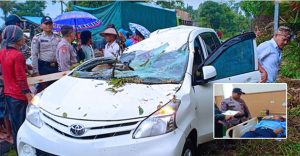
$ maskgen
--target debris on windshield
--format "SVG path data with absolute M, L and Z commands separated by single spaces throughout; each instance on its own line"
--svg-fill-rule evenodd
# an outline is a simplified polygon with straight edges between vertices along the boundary
M 173 93 L 169 93 L 165 96 L 169 96 Z
M 148 99 L 143 98 L 142 101 L 148 101 Z
M 120 89 L 116 91 L 121 92 L 125 90 L 123 89 Z
M 116 94 L 117 92 L 121 92 L 125 90 L 123 89 L 116 90 L 119 88 L 123 86 L 124 86 L 125 83 L 132 82 L 136 82 L 136 79 L 132 78 L 112 78 L 110 82 L 109 83 L 110 87 L 106 89 L 106 91 L 110 91 Z
M 109 91 L 115 94 L 118 92 L 115 88 L 109 87 L 111 88 L 107 88 L 106 91 Z
M 83 63 L 81 62 L 82 63 L 77 63 L 71 66 L 70 69 L 71 70 L 75 69 L 75 68 L 81 64 Z
M 138 106 L 139 111 L 139 115 L 142 115 L 144 112 L 143 108 L 140 106 Z
M 113 104 L 113 106 L 116 110 L 118 106 L 118 104 Z
M 65 118 L 67 118 L 67 113 L 65 111 L 63 114 L 64 119 Z
M 111 81 L 109 83 L 109 85 L 112 85 L 112 87 L 117 88 L 121 87 L 126 83 L 126 79 L 124 78 L 115 78 L 111 79 Z
M 80 77 L 81 76 L 80 73 L 76 72 L 73 72 L 72 75 L 74 77 Z
M 78 107 L 78 110 L 82 109 L 80 108 L 82 107 Z
M 144 67 L 150 60 L 149 58 L 144 62 L 146 63 L 141 64 L 140 67 Z
M 105 84 L 103 83 L 97 83 L 99 84 L 95 84 L 95 88 L 99 86 Z
M 157 109 L 158 109 L 162 108 L 163 104 L 162 100 L 161 102 L 160 100 L 158 107 L 157 105 Z
M 87 116 L 87 113 L 86 113 L 82 116 L 85 117 Z
M 179 49 L 171 50 L 165 50 L 169 47 L 169 43 L 165 43 L 160 46 L 152 49 L 148 51 L 135 51 L 127 53 L 122 54 L 118 62 L 117 62 L 111 58 L 101 58 L 87 63 L 77 68 L 72 74 L 72 76 L 77 77 L 91 79 L 97 79 L 108 80 L 110 87 L 115 89 L 124 86 L 125 83 L 132 83 L 155 84 L 170 84 L 179 83 L 183 80 L 186 69 L 189 54 L 187 44 L 182 45 Z M 95 87 L 99 87 L 96 84 Z
M 57 107 L 56 110 L 59 110 L 60 108 L 61 107 Z
M 176 100 L 176 95 L 173 95 L 172 101 L 175 102 L 176 102 L 177 98 Z

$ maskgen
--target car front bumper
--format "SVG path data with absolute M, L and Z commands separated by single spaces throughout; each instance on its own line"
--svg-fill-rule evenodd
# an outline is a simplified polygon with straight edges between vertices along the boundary
M 44 125 L 40 128 L 37 128 L 27 121 L 25 121 L 19 130 L 17 139 L 18 151 L 19 155 L 22 156 L 24 152 L 24 150 L 28 152 L 28 147 L 32 148 L 34 152 L 32 153 L 43 151 L 47 153 L 55 155 L 68 156 L 77 156 L 87 155 L 91 156 L 95 155 L 116 156 L 120 155 L 141 156 L 180 156 L 186 139 L 184 133 L 179 129 L 177 129 L 172 132 L 163 135 L 145 138 L 135 139 L 132 138 L 132 131 L 130 134 L 99 139 L 84 140 L 82 139 L 76 139 L 65 136 L 55 131 L 46 125 Z

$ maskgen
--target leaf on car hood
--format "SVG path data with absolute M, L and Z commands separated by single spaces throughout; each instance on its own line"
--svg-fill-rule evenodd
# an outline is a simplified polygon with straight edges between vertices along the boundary
M 142 115 L 144 112 L 143 108 L 140 106 L 138 106 L 139 111 L 139 115 Z
M 64 119 L 65 118 L 67 117 L 67 113 L 65 111 L 63 114 Z

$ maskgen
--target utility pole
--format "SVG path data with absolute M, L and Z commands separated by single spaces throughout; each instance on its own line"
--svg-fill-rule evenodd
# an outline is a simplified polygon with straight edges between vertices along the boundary
M 278 30 L 279 16 L 279 1 L 277 0 L 274 1 L 275 6 L 274 15 L 274 33 Z
M 61 14 L 63 14 L 63 0 L 60 1 L 61 5 Z

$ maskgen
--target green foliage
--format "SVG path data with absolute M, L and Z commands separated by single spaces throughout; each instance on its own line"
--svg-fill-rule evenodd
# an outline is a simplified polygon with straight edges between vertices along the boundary
M 199 7 L 196 12 L 195 19 L 198 23 L 198 26 L 203 27 L 207 27 L 215 29 L 216 31 L 220 31 L 223 32 L 225 38 L 233 36 L 238 34 L 242 32 L 243 31 L 247 31 L 249 27 L 250 24 L 248 19 L 244 16 L 236 12 L 227 5 L 227 4 L 223 3 L 219 3 L 212 1 L 207 1 L 205 2 L 200 4 Z
M 254 18 L 260 15 L 273 15 L 274 13 L 274 3 L 270 1 L 253 1 L 245 0 L 240 2 L 240 7 L 245 13 L 247 17 L 254 17 Z
M 282 64 L 280 74 L 286 77 L 298 79 L 300 78 L 300 46 L 298 42 L 294 41 L 293 40 L 283 51 L 283 58 L 284 62 Z
M 285 77 L 294 78 L 299 79 L 300 77 L 300 22 L 300 2 L 280 1 L 279 7 L 280 19 L 280 25 L 282 25 L 290 27 L 293 33 L 297 35 L 296 39 L 283 49 L 282 66 L 281 64 L 280 74 Z M 247 16 L 253 17 L 252 22 L 258 24 L 261 28 L 258 29 L 264 34 L 257 38 L 257 45 L 263 42 L 272 38 L 273 30 L 273 24 L 268 21 L 263 21 L 264 18 L 260 18 L 260 14 L 267 18 L 272 19 L 274 14 L 274 2 L 268 1 L 242 1 L 240 4 L 242 9 Z
M 139 107 L 138 105 L 139 115 L 142 115 L 144 112 L 143 108 L 140 106 Z
M 156 1 L 156 4 L 160 5 L 162 7 L 172 9 L 185 9 L 184 3 L 183 0 L 170 0 L 168 1 Z
M 300 106 L 296 106 L 298 107 L 289 108 L 288 110 L 288 114 L 291 115 L 296 116 L 300 116 Z
M 15 149 L 13 147 L 7 154 L 7 156 L 17 156 L 17 153 Z
M 271 39 L 272 38 L 272 34 L 270 33 L 265 33 L 256 38 L 257 45 L 258 45 L 266 41 Z
M 117 88 L 121 87 L 128 81 L 127 78 L 112 78 L 110 82 L 109 81 L 109 85 L 112 85 L 114 87 L 112 88 Z
M 19 16 L 38 16 L 40 17 L 44 16 L 43 11 L 46 7 L 46 1 L 27 1 L 24 3 L 18 3 L 14 8 L 12 11 L 13 14 L 17 14 Z
M 16 4 L 15 1 L 1 1 L 0 3 L 0 7 L 3 12 L 4 16 L 3 15 L 3 19 L 4 21 L 7 17 L 8 13 L 10 13 L 13 9 Z

